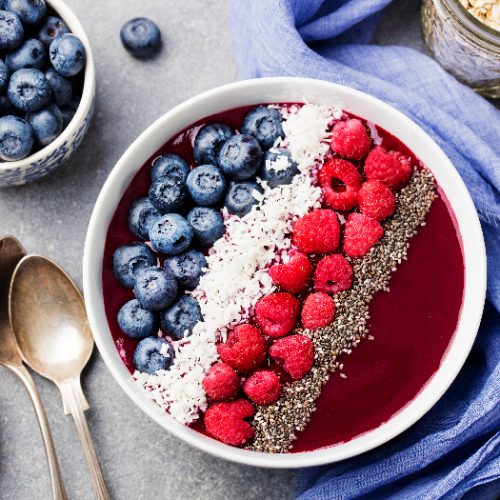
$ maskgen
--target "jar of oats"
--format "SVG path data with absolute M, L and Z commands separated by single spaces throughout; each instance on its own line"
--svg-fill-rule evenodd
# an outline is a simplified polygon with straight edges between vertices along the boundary
M 421 15 L 421 21 L 425 44 L 438 62 L 459 80 L 481 94 L 493 98 L 500 98 L 500 0 L 423 0 Z

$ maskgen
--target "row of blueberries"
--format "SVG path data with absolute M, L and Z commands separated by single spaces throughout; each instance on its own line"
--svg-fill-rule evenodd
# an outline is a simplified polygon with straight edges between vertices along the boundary
M 26 157 L 36 148 L 44 147 L 55 140 L 72 118 L 79 104 L 82 88 L 81 74 L 85 64 L 86 55 L 84 46 L 79 38 L 71 33 L 65 22 L 57 16 L 47 15 L 47 7 L 44 0 L 4 0 L 0 5 L 0 44 L 0 122 L 0 158 L 5 161 L 15 161 Z
M 113 255 L 113 267 L 116 278 L 123 286 L 134 289 L 135 298 L 124 305 L 118 313 L 118 324 L 125 334 L 133 338 L 141 339 L 134 354 L 134 363 L 137 369 L 149 373 L 154 373 L 159 369 L 168 369 L 173 361 L 173 353 L 165 351 L 164 340 L 155 336 L 159 327 L 175 341 L 191 334 L 195 324 L 202 319 L 198 303 L 191 295 L 181 295 L 177 292 L 195 289 L 207 264 L 202 250 L 209 248 L 225 233 L 224 222 L 220 208 L 223 203 L 229 213 L 238 216 L 246 215 L 257 201 L 253 194 L 263 188 L 256 181 L 256 175 L 273 187 L 290 182 L 298 169 L 286 149 L 270 149 L 283 134 L 281 113 L 275 109 L 258 106 L 247 114 L 239 134 L 226 124 L 210 123 L 199 129 L 194 141 L 193 158 L 198 166 L 192 169 L 184 159 L 175 154 L 165 154 L 154 160 L 150 173 L 152 182 L 148 196 L 135 201 L 130 207 L 128 219 L 129 228 L 136 236 L 150 243 L 154 250 L 167 256 L 162 268 L 157 267 L 157 257 L 147 244 L 136 242 L 118 248 Z M 274 162 L 281 165 L 273 170 Z M 170 353 L 166 358 L 160 351 Z

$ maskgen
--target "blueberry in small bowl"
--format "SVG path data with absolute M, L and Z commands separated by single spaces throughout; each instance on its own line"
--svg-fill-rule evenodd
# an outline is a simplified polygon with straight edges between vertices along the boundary
M 205 207 L 195 207 L 189 211 L 186 218 L 192 228 L 194 234 L 194 238 L 200 247 L 207 248 L 213 245 L 213 243 L 223 236 L 225 231 L 224 221 L 221 212 L 215 208 Z
M 159 316 L 156 312 L 143 308 L 137 299 L 133 299 L 124 304 L 120 309 L 117 316 L 117 321 L 120 328 L 129 338 L 141 339 L 156 334 L 159 328 Z
M 2 55 L 0 66 L 0 118 L 11 115 L 26 119 L 26 113 L 34 113 L 46 108 L 53 110 L 50 114 L 43 114 L 50 131 L 41 138 L 39 122 L 34 134 L 40 137 L 32 143 L 32 147 L 23 149 L 23 156 L 3 157 L 0 163 L 0 187 L 27 183 L 46 175 L 58 168 L 66 162 L 80 144 L 89 126 L 94 109 L 95 85 L 94 61 L 88 39 L 77 18 L 62 0 L 5 0 L 0 3 L 0 51 Z M 59 129 L 59 116 L 63 118 Z M 59 111 L 53 111 L 56 105 Z M 29 126 L 35 126 L 32 120 Z M 66 79 L 70 75 L 70 81 Z
M 11 76 L 7 90 L 7 96 L 14 107 L 23 112 L 32 112 L 37 110 L 49 103 L 51 96 L 51 88 L 48 81 L 45 76 L 40 70 L 32 68 L 23 68 L 14 72 Z
M 51 44 L 49 50 L 50 61 L 54 69 L 62 76 L 69 77 L 74 76 L 81 72 L 85 64 L 86 51 L 80 39 L 72 34 L 68 33 L 57 37 Z
M 51 44 L 53 40 L 62 35 L 70 32 L 69 28 L 66 24 L 60 17 L 54 16 L 47 16 L 47 18 L 39 29 L 37 34 L 37 38 L 47 47 Z
M 43 45 L 39 40 L 33 39 L 28 39 L 17 49 L 7 54 L 5 58 L 5 63 L 11 72 L 15 71 L 22 68 L 33 68 L 40 69 L 43 65 L 45 61 L 45 49 Z
M 193 290 L 198 286 L 203 269 L 207 267 L 207 262 L 203 253 L 195 249 L 191 249 L 178 255 L 167 258 L 165 261 L 164 267 L 172 272 L 181 287 L 187 290 Z
M 160 313 L 160 319 L 162 330 L 174 340 L 178 340 L 190 336 L 194 327 L 198 322 L 203 320 L 200 308 L 198 303 L 192 296 L 181 296 L 171 307 Z
M 249 213 L 254 205 L 259 203 L 255 193 L 259 193 L 263 190 L 255 181 L 232 181 L 230 184 L 224 203 L 229 213 L 241 217 Z
M 24 120 L 16 116 L 11 115 L 7 115 L 0 118 L 0 158 L 5 161 L 14 161 L 23 158 L 32 148 L 34 141 L 34 136 L 33 131 L 29 124 Z
M 121 245 L 114 252 L 112 261 L 113 271 L 116 278 L 121 285 L 127 288 L 134 288 L 137 273 L 141 270 L 149 267 L 156 266 L 157 258 L 148 246 L 143 243 L 137 242 Z
M 149 231 L 150 240 L 153 247 L 158 252 L 169 255 L 175 255 L 184 252 L 190 245 L 194 235 L 193 228 L 187 220 L 179 214 L 172 213 L 164 215 L 155 221 Z
M 262 151 L 259 142 L 253 136 L 245 134 L 238 134 L 231 137 L 223 143 L 218 154 L 218 164 L 226 175 L 231 178 L 239 180 L 243 180 L 248 179 L 255 175 L 259 168 L 262 156 Z
M 218 165 L 218 153 L 223 143 L 227 140 L 234 134 L 234 130 L 228 125 L 220 123 L 209 123 L 201 128 L 196 135 L 193 148 L 193 156 L 196 163 L 200 165 L 203 164 L 207 164 Z
M 155 159 L 152 164 L 150 174 L 152 183 L 161 177 L 166 176 L 175 178 L 184 183 L 190 171 L 188 163 L 182 158 L 176 154 L 168 153 L 160 156 Z
M 26 116 L 26 120 L 33 130 L 36 142 L 41 146 L 46 146 L 55 140 L 56 137 L 61 133 L 63 126 L 63 120 L 61 112 L 57 106 L 52 104 L 45 107 L 27 114 Z
M 174 360 L 175 354 L 170 342 L 165 339 L 160 337 L 151 336 L 145 338 L 139 342 L 135 350 L 133 358 L 134 365 L 137 370 L 153 375 L 162 370 L 168 370 L 171 366 Z
M 201 206 L 210 206 L 214 205 L 223 198 L 227 185 L 225 177 L 220 169 L 213 165 L 202 165 L 190 171 L 186 181 L 186 186 L 190 196 L 194 203 Z
M 135 276 L 134 293 L 141 306 L 146 309 L 154 311 L 158 311 L 163 309 L 170 305 L 177 297 L 177 283 L 173 274 L 169 270 L 156 267 L 152 267 L 139 270 Z
M 162 43 L 161 37 L 161 33 L 157 25 L 151 20 L 145 17 L 141 17 L 130 20 L 124 24 L 120 32 L 121 41 L 124 47 L 129 53 L 138 58 L 146 58 L 151 57 L 160 51 Z
M 3 8 L 8 11 L 15 13 L 24 24 L 29 25 L 36 25 L 42 20 L 46 13 L 47 9 L 46 2 L 43 0 L 4 0 L 3 4 Z

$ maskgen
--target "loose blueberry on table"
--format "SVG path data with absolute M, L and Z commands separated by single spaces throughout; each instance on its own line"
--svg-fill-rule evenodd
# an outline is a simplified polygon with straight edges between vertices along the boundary
M 239 108 L 204 119 L 176 135 L 143 166 L 124 195 L 108 231 L 103 272 L 104 299 L 109 323 L 122 358 L 154 401 L 173 418 L 227 444 L 268 452 L 302 451 L 346 441 L 383 423 L 413 398 L 437 369 L 456 326 L 463 289 L 463 271 L 459 240 L 448 208 L 431 174 L 400 141 L 383 130 L 333 107 L 298 103 Z M 412 365 L 412 376 L 398 377 L 399 371 Z M 344 382 L 343 364 L 349 372 L 349 380 Z M 380 306 L 386 294 L 390 308 Z M 359 343 L 359 347 L 350 359 L 344 359 Z M 374 334 L 375 342 L 364 342 Z
M 0 119 L 0 159 L 5 162 L 20 160 L 53 142 L 67 126 L 73 117 L 80 101 L 86 56 L 85 49 L 80 39 L 70 31 L 66 23 L 41 0 L 6 0 L 0 4 Z

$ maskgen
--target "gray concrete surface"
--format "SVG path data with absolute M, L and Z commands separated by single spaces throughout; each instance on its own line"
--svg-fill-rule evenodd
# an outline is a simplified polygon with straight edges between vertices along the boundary
M 153 121 L 173 106 L 204 90 L 237 79 L 227 26 L 227 0 L 149 0 L 145 3 L 134 0 L 66 0 L 81 20 L 92 42 L 97 66 L 97 111 L 89 133 L 75 157 L 57 173 L 37 183 L 23 187 L 0 190 L 0 234 L 10 233 L 18 237 L 30 252 L 48 255 L 62 265 L 81 286 L 84 236 L 94 202 L 107 175 L 131 141 Z M 291 471 L 276 471 L 239 466 L 211 457 L 191 448 L 169 435 L 145 416 L 120 389 L 96 351 L 84 375 L 83 384 L 91 406 L 87 416 L 111 495 L 116 499 L 284 499 L 293 497 L 295 473 Z M 41 439 L 27 394 L 12 374 L 0 366 L 0 499 L 50 499 L 50 487 Z M 72 421 L 63 415 L 60 397 L 55 386 L 35 376 L 49 418 L 70 499 L 93 499 L 88 475 Z M 158 58 L 148 62 L 135 61 L 121 49 L 118 35 L 122 22 L 139 15 L 149 16 L 157 21 L 163 32 L 166 48 Z M 421 50 L 417 0 L 398 0 L 388 9 L 376 39 L 377 43 L 406 44 Z

